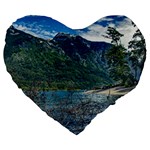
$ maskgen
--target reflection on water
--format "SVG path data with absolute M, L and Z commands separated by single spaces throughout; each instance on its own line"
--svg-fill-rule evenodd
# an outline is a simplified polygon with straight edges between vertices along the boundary
M 25 94 L 29 96 L 38 106 L 50 116 L 57 121 L 67 128 L 72 132 L 76 134 L 78 134 L 82 131 L 84 130 L 85 126 L 89 124 L 94 117 L 99 113 L 104 111 L 109 105 L 115 104 L 116 99 L 120 98 L 118 97 L 120 96 L 111 96 L 99 94 L 91 93 L 93 94 L 85 94 L 84 91 L 56 91 L 40 92 L 34 93 L 31 91 L 29 92 L 25 92 Z
M 80 103 L 86 102 L 90 102 L 107 103 L 114 103 L 117 97 L 118 96 L 111 96 L 107 97 L 109 96 L 102 94 L 93 94 L 95 93 L 89 94 L 85 94 L 84 91 L 50 91 L 46 92 L 39 92 L 39 97 L 45 97 L 45 101 L 41 101 L 41 108 L 42 106 L 43 105 L 45 105 L 45 109 L 49 109 L 50 108 L 54 106 L 52 105 L 60 104 L 64 103 L 64 102 L 68 104 L 76 105 Z M 43 102 L 44 104 L 42 104 Z

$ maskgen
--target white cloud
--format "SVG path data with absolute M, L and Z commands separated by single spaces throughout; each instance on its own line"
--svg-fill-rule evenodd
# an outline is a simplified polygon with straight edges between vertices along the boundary
M 105 17 L 103 18 L 98 20 L 97 22 L 99 23 L 103 21 L 113 21 L 115 19 L 111 18 Z
M 111 40 L 104 37 L 103 35 L 106 35 L 107 28 L 108 26 L 113 27 L 115 27 L 118 31 L 124 35 L 121 39 L 122 44 L 127 48 L 128 47 L 128 43 L 132 38 L 133 35 L 137 29 L 136 27 L 133 27 L 132 22 L 129 18 L 125 18 L 121 21 L 114 21 L 115 18 L 105 17 L 96 22 L 96 23 L 92 25 L 87 28 L 87 31 L 83 30 L 77 30 L 78 34 L 84 38 L 91 41 L 100 41 L 111 42 Z M 38 25 L 37 27 L 36 23 L 30 24 L 31 25 L 27 25 L 24 23 L 20 24 L 12 24 L 19 30 L 21 30 L 25 32 L 34 36 L 39 37 L 46 39 L 49 39 L 53 37 L 57 34 L 57 32 L 53 30 L 51 31 L 44 30 L 42 25 Z M 102 22 L 105 21 L 106 21 L 106 26 L 102 26 Z
M 41 30 L 39 34 L 40 35 L 42 35 L 48 38 L 53 37 L 58 33 L 53 31 L 51 32 L 43 30 Z
M 26 33 L 30 34 L 36 37 L 40 37 L 45 39 L 49 39 L 53 37 L 58 33 L 53 30 L 52 32 L 46 31 L 41 28 L 44 26 L 36 26 L 33 24 L 29 24 L 31 25 L 25 26 L 27 25 L 23 23 L 21 24 L 15 24 L 14 22 L 13 26 L 17 29 L 25 32 Z
M 123 43 L 126 48 L 128 46 L 128 42 L 131 40 L 133 35 L 137 29 L 137 27 L 133 27 L 131 20 L 127 18 L 126 18 L 121 22 L 120 23 L 117 29 L 117 30 L 124 35 L 121 39 L 122 43 L 122 45 Z
M 110 40 L 105 38 L 105 37 L 102 36 L 106 33 L 107 29 L 107 27 L 103 27 L 103 26 L 96 24 L 94 24 L 88 27 L 88 31 L 87 32 L 83 32 L 81 31 L 80 30 L 79 35 L 88 40 L 93 41 L 103 41 L 110 42 Z
M 16 29 L 24 31 L 27 30 L 27 27 L 23 26 L 24 25 L 13 24 L 13 25 Z
M 109 25 L 105 27 L 101 26 L 103 25 L 97 24 L 97 23 L 92 25 L 88 27 L 88 31 L 86 32 L 81 30 L 79 33 L 80 35 L 81 36 L 86 39 L 92 41 L 102 41 L 109 42 L 110 44 L 111 40 L 104 37 L 103 35 L 106 35 L 107 28 L 108 26 L 113 27 L 115 27 L 118 31 L 124 35 L 121 39 L 121 43 L 127 48 L 128 47 L 128 43 L 132 38 L 133 35 L 137 29 L 137 27 L 133 27 L 132 22 L 129 18 L 126 18 L 122 21 L 118 21 L 117 25 L 116 23 L 115 25 L 112 21 L 114 20 L 111 18 L 102 18 L 104 19 L 100 19 L 98 22 L 104 21 L 104 20 L 109 22 Z

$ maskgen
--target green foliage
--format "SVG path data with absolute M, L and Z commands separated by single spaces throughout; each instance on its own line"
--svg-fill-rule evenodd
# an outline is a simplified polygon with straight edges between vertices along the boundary
M 112 27 L 108 27 L 107 32 L 106 31 L 107 36 L 104 37 L 111 39 L 111 43 L 115 45 L 119 45 L 120 43 L 120 38 L 124 35 L 122 34 L 116 30 L 116 29 Z
M 125 48 L 121 45 L 120 40 L 120 38 L 124 35 L 120 33 L 114 28 L 110 27 L 109 26 L 107 32 L 108 36 L 107 37 L 111 39 L 111 43 L 114 43 L 114 45 L 110 48 L 106 54 L 106 55 L 108 66 L 110 77 L 114 79 L 117 83 L 119 80 L 120 84 L 124 85 L 126 83 L 127 85 L 127 80 L 130 76 L 130 69 L 127 61 L 126 58 L 127 53 Z
M 141 74 L 144 64 L 146 57 L 146 49 L 145 42 L 144 38 L 139 29 L 138 29 L 133 36 L 132 40 L 129 43 L 128 47 L 130 50 L 130 55 L 129 60 L 131 63 L 132 68 L 134 71 L 134 80 L 136 80 L 137 82 L 138 78 L 138 70 L 140 73 Z
M 139 30 L 133 35 L 133 40 L 129 42 L 130 54 L 121 43 L 120 38 L 124 35 L 120 33 L 114 28 L 108 26 L 108 28 L 106 37 L 110 39 L 112 44 L 107 45 L 107 44 L 103 42 L 103 48 L 99 50 L 100 43 L 96 42 L 90 42 L 78 36 L 76 37 L 70 36 L 69 34 L 61 36 L 61 34 L 50 41 L 48 41 L 38 38 L 32 36 L 23 32 L 10 27 L 8 30 L 6 38 L 6 44 L 4 52 L 4 57 L 8 72 L 12 75 L 13 80 L 17 83 L 17 85 L 25 91 L 29 91 L 31 90 L 35 91 L 62 90 L 66 90 L 91 89 L 95 89 L 117 85 L 131 86 L 135 85 L 137 79 L 137 75 L 138 71 L 142 68 L 145 60 L 145 43 L 144 39 Z M 94 47 L 90 47 L 91 44 Z
M 78 54 L 80 57 L 80 59 L 76 59 L 75 55 L 69 56 L 58 46 L 58 43 L 50 42 L 52 41 L 47 41 L 33 37 L 22 32 L 14 29 L 14 32 L 19 32 L 19 34 L 16 34 L 15 38 L 10 35 L 12 34 L 7 34 L 5 50 L 4 56 L 6 65 L 8 70 L 12 76 L 13 80 L 16 82 L 19 87 L 26 91 L 33 90 L 40 90 L 44 91 L 49 90 L 63 90 L 86 89 L 91 89 L 96 86 L 100 87 L 112 83 L 112 79 L 110 79 L 107 73 L 103 67 L 100 63 L 95 62 L 95 56 L 96 54 L 92 51 L 84 52 L 84 54 Z M 19 39 L 19 44 L 17 43 Z

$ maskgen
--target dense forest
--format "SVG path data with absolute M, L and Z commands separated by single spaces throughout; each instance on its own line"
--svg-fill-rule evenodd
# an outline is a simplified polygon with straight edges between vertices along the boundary
M 5 62 L 8 70 L 11 74 L 13 79 L 21 89 L 26 90 L 30 90 L 34 89 L 43 91 L 48 90 L 73 90 L 88 89 L 86 90 L 95 89 L 100 89 L 117 85 L 120 85 L 128 87 L 130 86 L 134 86 L 138 83 L 139 77 L 142 71 L 145 59 L 145 40 L 138 29 L 129 43 L 128 50 L 123 46 L 120 38 L 125 35 L 120 33 L 114 28 L 108 26 L 107 32 L 107 36 L 104 37 L 111 39 L 111 44 L 104 42 L 92 42 L 85 39 L 79 36 L 75 36 L 68 34 L 63 33 L 59 33 L 51 40 L 46 40 L 39 38 L 33 36 L 18 30 L 12 26 L 7 30 L 6 43 L 4 54 Z

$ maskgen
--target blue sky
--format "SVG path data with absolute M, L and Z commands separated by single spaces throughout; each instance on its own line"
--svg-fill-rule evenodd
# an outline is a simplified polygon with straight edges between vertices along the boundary
M 77 34 L 88 40 L 93 41 L 100 41 L 111 42 L 110 39 L 106 39 L 103 35 L 106 35 L 106 33 L 108 26 L 114 27 L 121 33 L 125 35 L 121 38 L 122 45 L 123 44 L 126 48 L 128 45 L 128 43 L 131 39 L 133 35 L 137 28 L 132 26 L 132 21 L 128 18 L 124 16 L 110 16 L 104 17 L 100 19 L 91 25 L 83 29 L 77 30 L 73 30 L 69 28 L 61 23 L 51 18 L 43 16 L 27 16 L 17 20 L 17 21 L 13 23 L 14 27 L 16 27 L 16 28 L 32 35 L 38 37 L 46 39 L 51 39 L 59 32 L 63 32 L 73 34 Z
M 19 19 L 15 22 L 13 24 L 14 27 L 25 32 L 30 34 L 34 36 L 46 39 L 50 39 L 54 37 L 58 32 L 63 32 L 73 34 L 75 34 L 75 31 L 67 27 L 61 23 L 49 17 L 41 16 L 26 16 L 24 17 Z
M 108 26 L 116 28 L 118 31 L 124 35 L 121 39 L 122 44 L 126 47 L 128 46 L 128 42 L 131 40 L 133 35 L 137 29 L 137 27 L 133 27 L 132 22 L 130 19 L 124 16 L 109 16 L 102 18 L 86 28 L 86 30 L 80 30 L 78 31 L 79 35 L 86 39 L 90 40 L 91 41 L 100 41 L 111 42 L 111 40 L 104 37 L 103 35 L 106 35 L 107 30 Z

